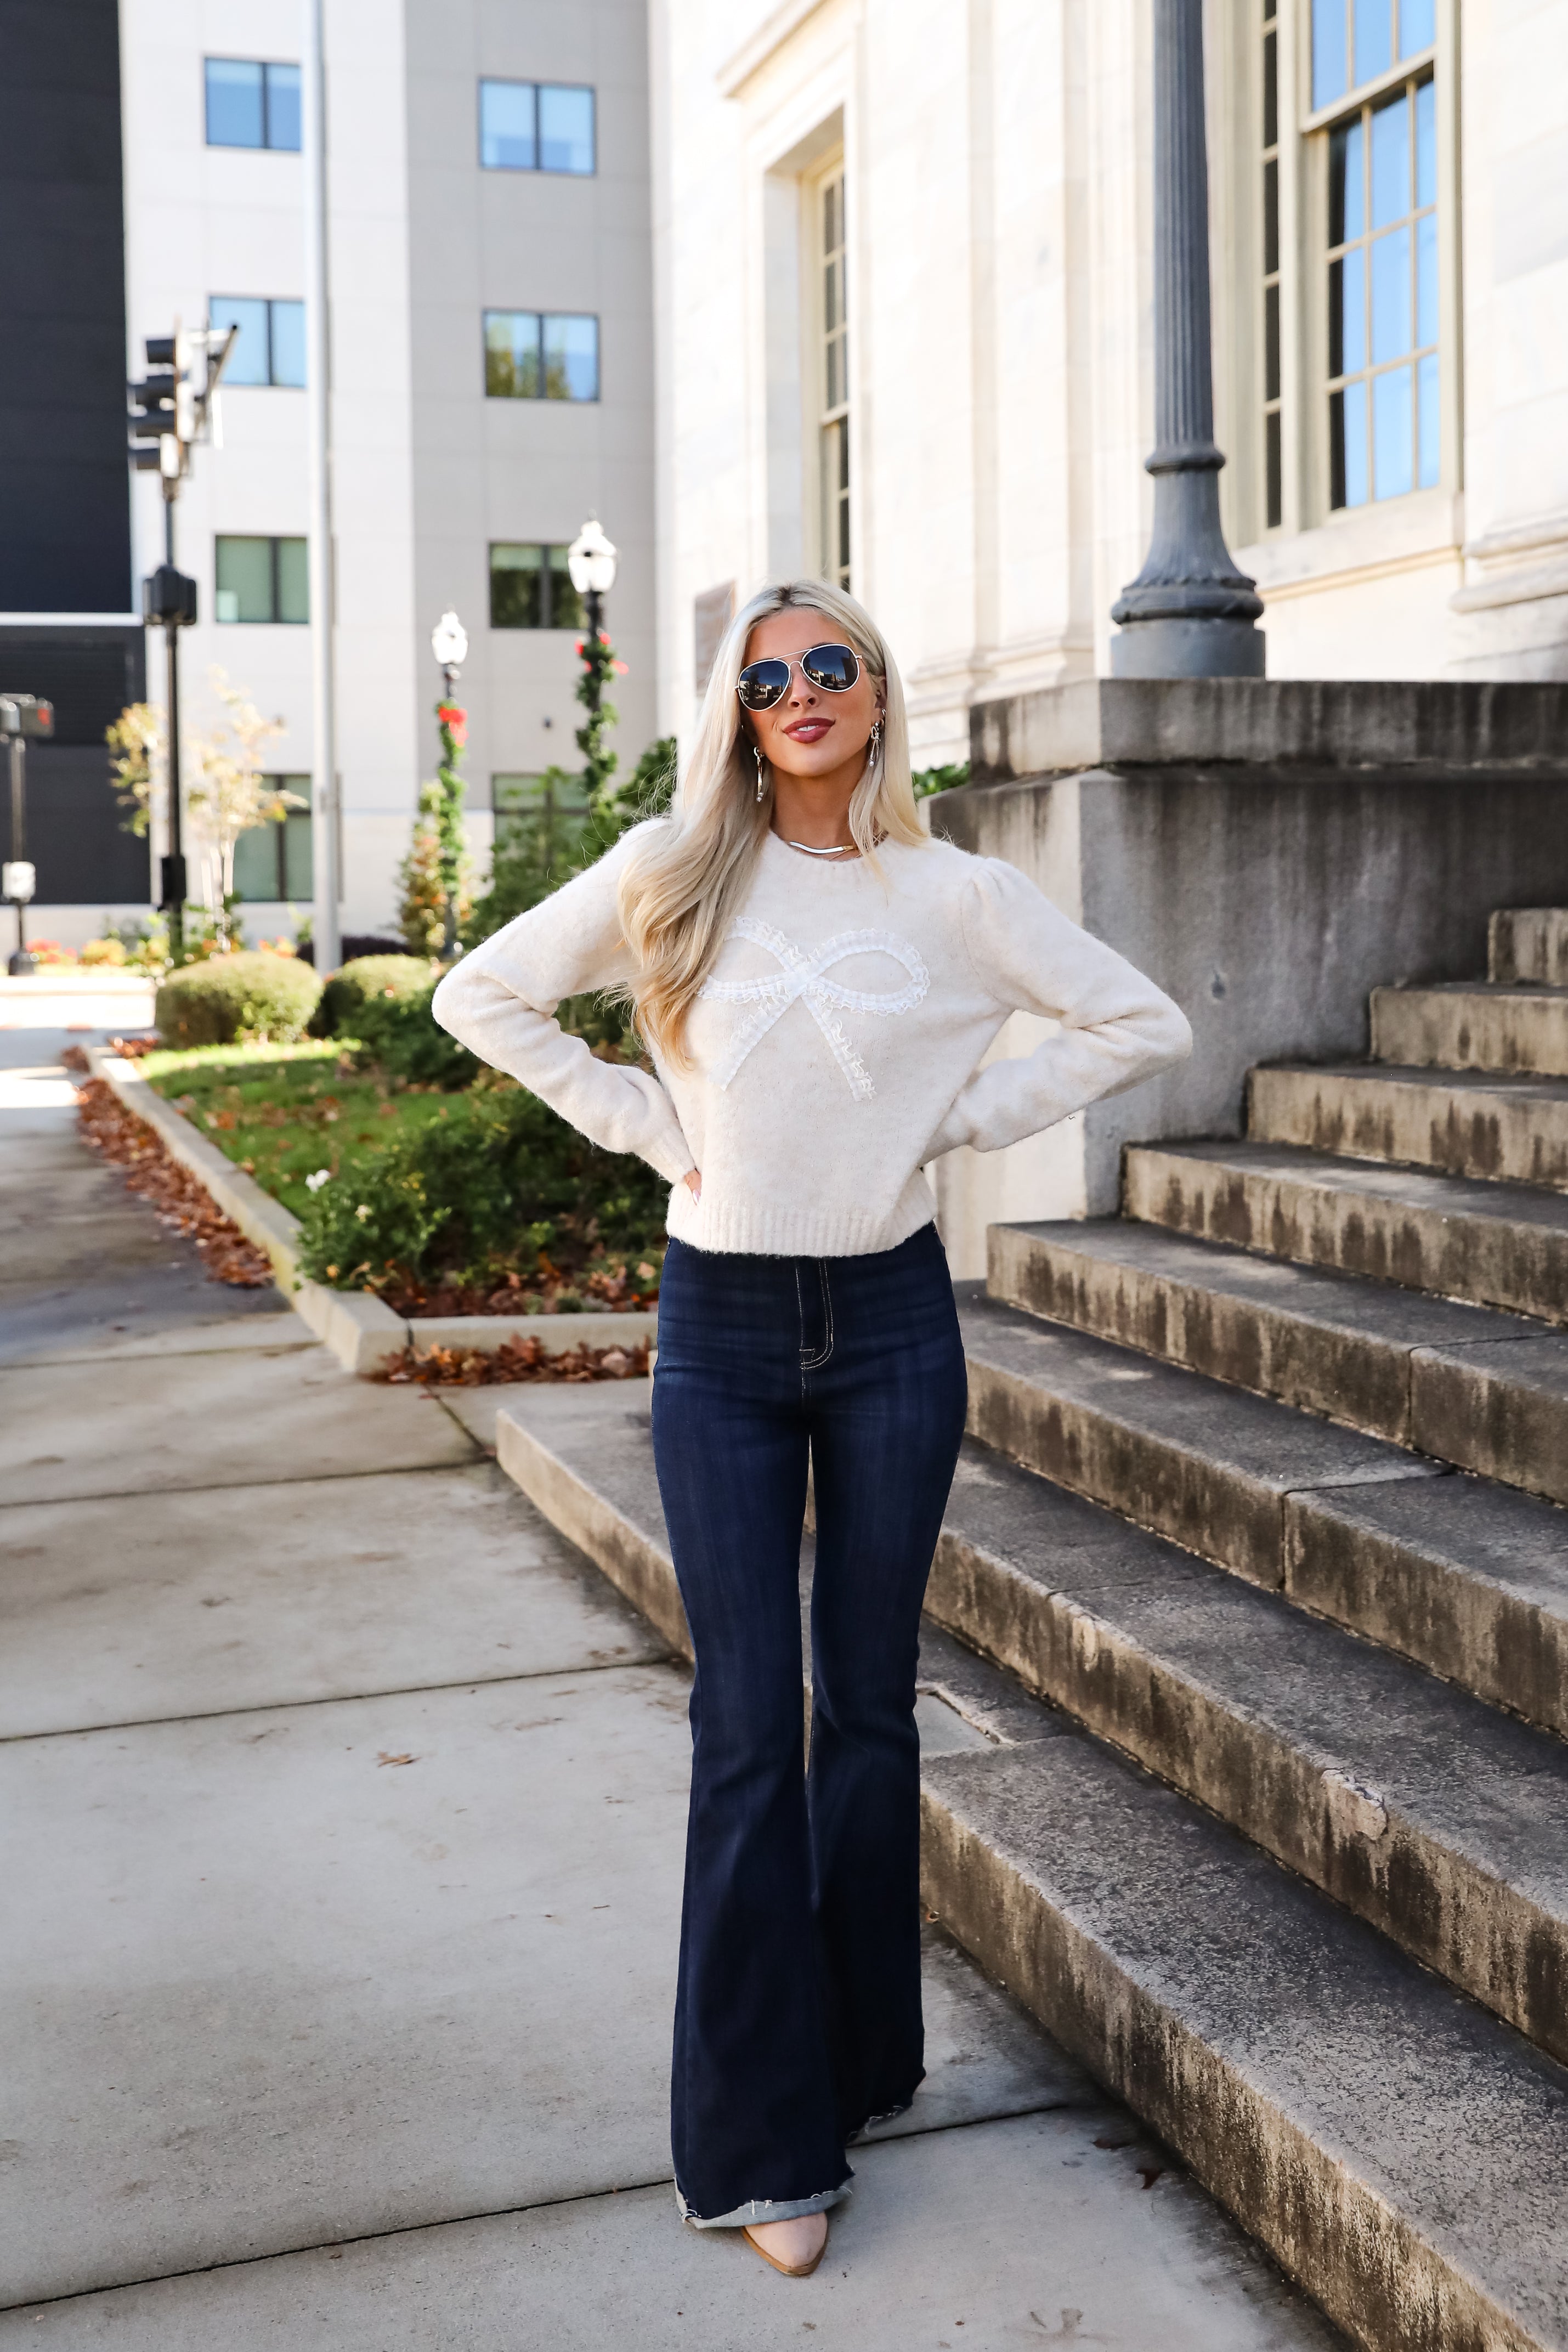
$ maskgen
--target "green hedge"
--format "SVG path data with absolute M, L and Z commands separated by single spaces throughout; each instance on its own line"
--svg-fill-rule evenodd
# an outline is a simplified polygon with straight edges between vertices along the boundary
M 533 1095 L 507 1087 L 455 1096 L 437 1119 L 395 1136 L 373 1160 L 332 1178 L 313 1192 L 301 1224 L 300 1269 L 307 1276 L 346 1289 L 377 1288 L 397 1275 L 469 1281 L 533 1266 L 541 1249 L 566 1264 L 600 1250 L 632 1255 L 662 1245 L 668 1184 L 640 1159 L 600 1151 Z
M 178 968 L 161 983 L 155 1000 L 154 1022 L 164 1046 L 174 1048 L 223 1045 L 263 1039 L 277 1043 L 296 1043 L 303 1037 L 320 998 L 321 985 L 310 967 L 296 958 L 257 950 L 237 952 Z
M 366 1005 L 373 1002 L 394 1001 L 429 992 L 433 984 L 431 961 L 426 958 L 413 955 L 385 954 L 352 959 L 327 980 L 311 1026 L 311 1034 L 319 1037 L 361 1035 L 361 1018 Z
M 468 1087 L 482 1068 L 478 1059 L 437 1024 L 430 1009 L 434 986 L 426 965 L 424 983 L 420 991 L 399 996 L 386 995 L 369 997 L 356 1016 L 355 1030 L 366 1058 L 397 1081 L 456 1089 Z

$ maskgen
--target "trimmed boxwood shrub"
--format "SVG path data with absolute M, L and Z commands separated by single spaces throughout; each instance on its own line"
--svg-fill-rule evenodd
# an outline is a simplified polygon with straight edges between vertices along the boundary
M 431 963 L 427 958 L 403 954 L 384 954 L 352 959 L 327 980 L 311 1024 L 311 1034 L 319 1037 L 361 1035 L 360 1017 L 367 1003 L 378 1001 L 393 1001 L 428 992 L 433 985 Z
M 398 1135 L 374 1159 L 330 1179 L 313 1192 L 302 1221 L 299 1264 L 306 1276 L 346 1289 L 380 1288 L 395 1277 L 479 1279 L 511 1267 L 532 1266 L 541 1250 L 570 1263 L 596 1249 L 632 1254 L 660 1246 L 669 1184 L 640 1159 L 600 1150 L 525 1089 L 508 1087 L 455 1096 L 436 1119 Z
M 165 1047 L 192 1047 L 265 1039 L 276 1043 L 296 1043 L 305 1035 L 322 990 L 313 971 L 296 958 L 256 950 L 237 952 L 178 968 L 161 983 L 155 1000 L 155 1025 Z

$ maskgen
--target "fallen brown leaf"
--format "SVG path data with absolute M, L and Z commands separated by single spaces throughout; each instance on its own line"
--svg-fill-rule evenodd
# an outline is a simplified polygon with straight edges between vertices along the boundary
M 106 1081 L 90 1079 L 78 1087 L 78 1117 L 83 1139 L 109 1160 L 123 1169 L 128 1188 L 148 1200 L 162 1222 L 194 1241 L 204 1259 L 208 1277 L 233 1286 L 262 1287 L 274 1281 L 272 1264 L 217 1207 L 199 1180 L 171 1155 L 154 1131 L 128 1108 Z
M 412 1752 L 394 1755 L 383 1751 L 377 1754 L 377 1767 L 411 1765 L 418 1759 Z
M 550 1355 L 537 1337 L 508 1340 L 493 1351 L 434 1346 L 423 1349 L 410 1346 L 380 1377 L 393 1384 L 471 1386 L 526 1382 L 583 1382 L 645 1377 L 649 1370 L 649 1343 L 596 1349 L 584 1344 L 571 1350 Z

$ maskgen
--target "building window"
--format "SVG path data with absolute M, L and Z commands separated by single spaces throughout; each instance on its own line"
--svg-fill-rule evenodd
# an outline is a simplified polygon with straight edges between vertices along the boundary
M 820 455 L 822 576 L 847 591 L 851 578 L 849 356 L 843 172 L 841 168 L 821 184 L 819 193 L 821 282 L 819 325 L 821 399 Z
M 205 134 L 208 146 L 300 151 L 300 74 L 298 65 L 209 58 L 205 61 Z
M 1280 228 L 1279 47 L 1277 0 L 1263 0 L 1262 68 L 1262 155 L 1263 417 L 1266 528 L 1277 528 L 1282 520 L 1283 491 Z
M 495 855 L 501 856 L 528 853 L 547 861 L 570 853 L 578 842 L 588 815 L 589 801 L 585 778 L 553 769 L 549 774 L 497 773 L 491 778 Z
M 591 88 L 486 79 L 480 82 L 480 161 L 484 169 L 590 175 L 595 172 L 595 94 Z
M 1437 484 L 1440 471 L 1440 417 L 1436 84 L 1428 54 L 1436 33 L 1434 0 L 1317 0 L 1312 10 L 1312 96 L 1318 111 L 1345 98 L 1350 103 L 1326 128 L 1328 145 L 1327 293 L 1330 506 L 1350 509 Z M 1377 86 L 1359 103 L 1354 93 L 1369 80 Z
M 241 835 L 235 848 L 234 884 L 235 896 L 242 901 L 276 903 L 304 902 L 314 897 L 313 821 L 309 809 L 287 811 L 281 820 L 266 823 Z M 308 803 L 311 796 L 311 778 L 298 774 L 269 774 L 262 780 L 269 790 L 289 792 Z
M 216 539 L 214 617 L 217 623 L 308 623 L 309 615 L 307 541 L 303 538 L 221 536 Z
M 222 380 L 225 386 L 277 386 L 300 388 L 306 383 L 304 302 L 292 299 L 212 297 L 209 306 L 209 322 L 214 328 L 238 327 L 239 332 Z
M 498 629 L 580 629 L 586 625 L 582 604 L 570 579 L 566 546 L 528 543 L 492 543 L 489 552 L 491 627 Z
M 599 398 L 599 321 L 594 316 L 488 310 L 484 313 L 486 392 L 490 396 L 593 402 Z

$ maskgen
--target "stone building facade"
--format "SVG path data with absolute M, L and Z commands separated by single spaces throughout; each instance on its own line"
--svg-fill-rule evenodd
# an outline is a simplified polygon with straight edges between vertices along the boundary
M 1145 553 L 1152 487 L 1141 466 L 1152 441 L 1151 12 L 1141 0 L 653 0 L 653 70 L 660 406 L 661 689 L 666 721 L 689 726 L 703 613 L 764 575 L 798 566 L 846 575 L 891 635 L 909 687 L 918 761 L 962 759 L 975 700 L 1108 672 L 1111 604 Z M 1568 5 L 1551 0 L 1209 0 L 1206 11 L 1217 412 L 1228 536 L 1265 597 L 1270 674 L 1279 678 L 1561 678 L 1568 666 Z

